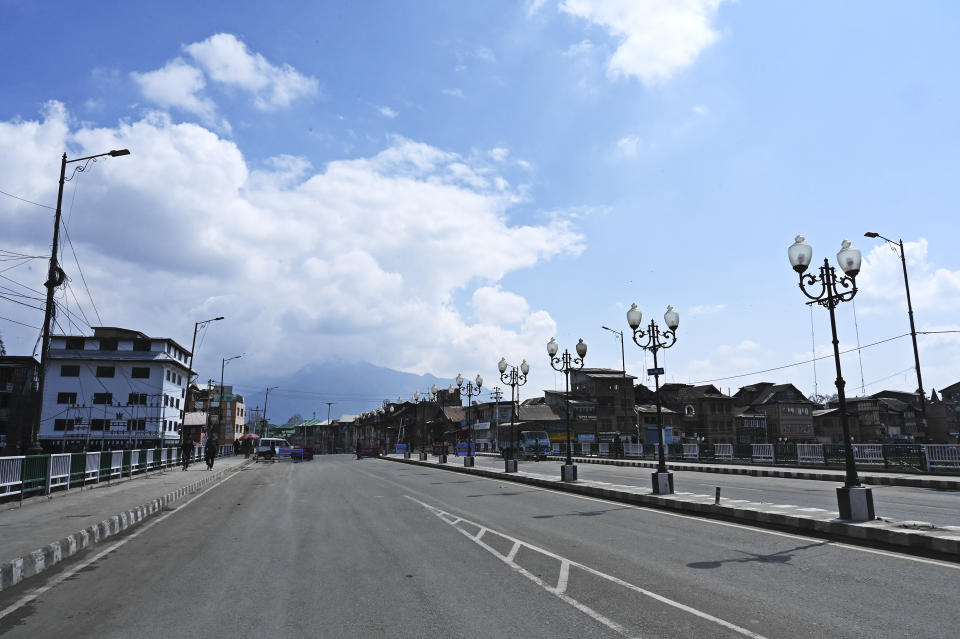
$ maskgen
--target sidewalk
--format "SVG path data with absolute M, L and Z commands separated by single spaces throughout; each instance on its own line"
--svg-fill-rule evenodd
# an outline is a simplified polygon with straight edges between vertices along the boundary
M 25 500 L 22 506 L 4 504 L 0 516 L 0 591 L 10 587 L 23 579 L 47 569 L 57 562 L 125 529 L 162 510 L 164 506 L 217 481 L 251 461 L 241 456 L 218 457 L 213 471 L 207 471 L 204 463 L 193 463 L 186 472 L 177 466 L 126 479 L 53 494 L 49 497 L 35 497 Z
M 793 467 L 715 463 L 682 462 L 668 461 L 667 465 L 670 470 L 749 475 L 753 476 L 843 482 L 845 478 L 844 469 L 835 469 L 812 467 Z M 858 475 L 863 483 L 871 485 L 885 485 L 953 490 L 960 490 L 960 476 L 947 474 L 927 475 L 882 471 L 865 471 L 858 468 Z M 581 457 L 573 456 L 574 464 L 594 464 L 648 468 L 657 468 L 657 462 L 652 460 L 618 459 L 599 457 Z M 478 453 L 477 456 L 503 458 L 497 453 Z M 547 459 L 554 461 L 563 461 L 565 457 L 550 455 Z
M 721 498 L 718 505 L 712 495 L 679 492 L 671 495 L 654 495 L 650 487 L 628 484 L 615 484 L 585 480 L 562 483 L 558 467 L 550 462 L 538 464 L 535 470 L 521 464 L 517 473 L 505 473 L 502 464 L 490 465 L 487 458 L 477 458 L 477 467 L 465 469 L 462 458 L 449 456 L 447 464 L 438 464 L 433 455 L 425 462 L 393 455 L 385 457 L 389 461 L 434 467 L 446 470 L 516 482 L 567 492 L 667 510 L 683 512 L 687 514 L 801 533 L 818 535 L 850 543 L 886 545 L 921 554 L 935 554 L 954 561 L 960 560 L 960 526 L 935 526 L 921 522 L 903 521 L 881 518 L 866 522 L 852 522 L 838 519 L 839 513 L 817 508 L 808 508 Z M 601 460 L 623 464 L 625 460 Z M 766 470 L 776 471 L 784 469 L 771 468 Z M 819 475 L 817 479 L 830 479 Z M 686 470 L 701 470 L 695 467 Z

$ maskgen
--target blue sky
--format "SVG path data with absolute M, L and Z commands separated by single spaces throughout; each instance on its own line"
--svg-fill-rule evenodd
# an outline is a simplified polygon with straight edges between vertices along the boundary
M 958 137 L 956 64 L 960 9 L 954 3 L 538 0 L 531 2 L 340 2 L 232 3 L 229 12 L 195 3 L 39 3 L 0 1 L 0 54 L 10 61 L 0 96 L 0 143 L 6 148 L 0 190 L 46 205 L 55 201 L 57 160 L 129 145 L 133 155 L 97 164 L 67 188 L 72 239 L 102 321 L 189 341 L 192 322 L 218 314 L 229 318 L 210 330 L 197 364 L 211 369 L 221 354 L 248 353 L 236 368 L 249 380 L 265 369 L 288 373 L 311 361 L 337 357 L 441 376 L 482 374 L 491 381 L 500 356 L 531 361 L 535 383 L 547 389 L 561 381 L 547 369 L 544 345 L 552 335 L 571 350 L 580 336 L 589 343 L 588 365 L 619 367 L 619 344 L 599 326 L 626 329 L 625 311 L 635 300 L 647 317 L 661 318 L 667 303 L 681 311 L 680 341 L 666 356 L 669 380 L 702 381 L 771 368 L 829 352 L 829 326 L 822 308 L 811 317 L 786 258 L 786 247 L 803 232 L 821 260 L 850 238 L 866 255 L 857 302 L 837 309 L 842 347 L 874 342 L 908 332 L 899 262 L 888 249 L 862 235 L 869 229 L 906 242 L 919 330 L 960 330 L 960 258 L 955 251 Z M 899 339 L 843 358 L 850 392 L 916 388 L 909 339 Z M 0 249 L 40 256 L 49 248 L 50 211 L 0 195 Z M 938 388 L 960 379 L 956 333 L 920 336 L 925 388 Z M 0 331 L 11 353 L 29 353 L 35 341 L 39 323 L 40 312 L 0 298 Z M 763 379 L 793 382 L 812 393 L 812 366 L 716 382 L 724 389 Z M 44 267 L 37 259 L 4 274 L 40 289 Z M 71 303 L 93 313 L 70 254 Z M 627 369 L 635 375 L 644 369 L 643 352 L 627 343 Z M 832 392 L 831 361 L 818 364 L 818 391 Z

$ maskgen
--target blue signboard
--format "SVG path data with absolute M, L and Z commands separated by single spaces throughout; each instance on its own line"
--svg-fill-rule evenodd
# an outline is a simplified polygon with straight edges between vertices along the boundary
M 656 376 L 659 375 L 664 375 L 664 368 L 660 367 L 662 368 L 651 368 L 647 370 L 647 374 Z
M 395 451 L 398 455 L 399 454 L 405 453 L 408 449 L 408 444 L 406 443 L 397 443 L 395 446 Z
M 456 448 L 456 452 L 457 456 L 468 456 L 472 455 L 475 450 L 475 444 L 468 448 L 469 445 L 468 442 L 459 442 Z

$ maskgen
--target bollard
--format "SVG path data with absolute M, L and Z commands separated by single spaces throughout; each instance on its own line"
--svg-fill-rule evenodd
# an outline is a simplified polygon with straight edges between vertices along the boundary
M 715 492 L 715 505 L 719 505 L 721 492 L 721 487 L 717 486 Z

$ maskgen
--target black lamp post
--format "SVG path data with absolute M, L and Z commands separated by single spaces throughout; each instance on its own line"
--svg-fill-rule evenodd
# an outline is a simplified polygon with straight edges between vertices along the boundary
M 468 399 L 467 409 L 465 415 L 465 419 L 468 431 L 468 444 L 467 455 L 464 459 L 464 467 L 473 467 L 475 463 L 473 452 L 472 426 L 469 419 L 472 402 L 472 396 L 477 395 L 478 397 L 482 387 L 483 381 L 482 377 L 478 374 L 475 379 L 476 387 L 469 381 L 463 386 L 464 379 L 461 374 L 457 374 L 456 383 L 458 388 L 466 391 Z
M 865 236 L 871 238 L 879 238 L 884 240 L 893 246 L 895 251 L 899 247 L 898 255 L 901 259 L 908 307 L 908 313 L 913 349 L 918 388 L 917 392 L 919 395 L 920 403 L 921 423 L 926 435 L 926 420 L 925 393 L 923 387 L 914 320 L 907 270 L 904 247 L 902 239 L 896 242 L 875 232 L 866 232 Z
M 808 304 L 819 304 L 829 310 L 836 372 L 836 384 L 844 445 L 846 478 L 844 487 L 837 487 L 838 502 L 841 519 L 859 521 L 872 520 L 875 516 L 871 489 L 861 485 L 858 476 L 852 447 L 841 367 L 834 308 L 842 302 L 852 300 L 857 292 L 855 277 L 860 272 L 861 254 L 847 239 L 843 241 L 837 260 L 845 275 L 838 278 L 835 269 L 825 257 L 818 276 L 804 273 L 811 264 L 813 250 L 802 235 L 798 235 L 787 251 L 792 266 L 799 276 L 799 285 L 802 292 L 811 300 Z M 813 295 L 806 289 L 818 285 L 821 289 Z
M 652 353 L 654 360 L 654 367 L 647 372 L 654 375 L 658 431 L 659 437 L 657 470 L 652 476 L 654 494 L 670 494 L 674 493 L 673 474 L 667 469 L 665 451 L 666 445 L 664 432 L 659 378 L 664 372 L 658 365 L 658 352 L 662 349 L 671 348 L 676 342 L 676 333 L 679 323 L 679 313 L 669 304 L 663 318 L 668 330 L 662 331 L 655 321 L 651 320 L 645 332 L 640 328 L 642 315 L 635 302 L 627 313 L 627 321 L 633 332 L 633 340 L 639 347 Z
M 518 438 L 515 419 L 519 404 L 518 387 L 526 383 L 530 367 L 525 358 L 521 363 L 518 371 L 518 366 L 511 366 L 502 357 L 498 364 L 498 369 L 501 375 L 501 381 L 511 386 L 511 420 L 510 429 L 512 440 L 509 448 L 510 452 L 505 462 L 505 472 L 517 472 L 517 456 Z
M 570 370 L 583 368 L 585 356 L 587 352 L 587 346 L 581 338 L 576 345 L 576 352 L 578 357 L 574 358 L 565 348 L 563 355 L 557 357 L 559 346 L 554 337 L 547 343 L 547 350 L 552 369 L 565 373 L 565 403 L 566 445 L 566 460 L 561 469 L 561 481 L 577 481 L 577 470 L 572 460 L 572 447 L 570 426 L 569 385 Z
M 120 149 L 67 161 L 66 152 L 62 156 L 52 246 L 47 279 L 44 285 L 46 289 L 45 314 L 41 342 L 40 365 L 38 373 L 38 387 L 37 402 L 29 447 L 26 452 L 30 454 L 39 454 L 42 450 L 39 444 L 39 431 L 42 415 L 43 397 L 50 338 L 51 326 L 54 316 L 54 291 L 66 280 L 66 275 L 58 264 L 59 236 L 62 214 L 62 202 L 64 183 L 70 180 L 65 177 L 67 164 L 86 161 L 84 165 L 76 167 L 70 179 L 75 175 L 84 171 L 91 161 L 96 163 L 96 158 L 107 156 L 114 157 L 129 155 L 130 151 L 126 149 Z
M 186 389 L 184 394 L 186 403 L 185 412 L 190 404 L 191 396 L 190 388 L 194 373 L 193 368 L 196 345 L 196 339 L 199 327 L 204 326 L 212 322 L 223 320 L 225 317 L 220 316 L 195 323 L 190 354 L 190 360 L 188 368 L 188 375 Z M 186 427 L 181 422 L 181 429 L 180 446 L 184 443 Z

